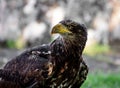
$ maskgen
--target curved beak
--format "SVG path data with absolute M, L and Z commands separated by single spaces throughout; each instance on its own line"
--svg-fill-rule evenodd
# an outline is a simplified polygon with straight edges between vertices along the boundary
M 52 28 L 51 34 L 57 34 L 55 33 L 63 34 L 68 33 L 72 33 L 72 32 L 68 30 L 69 29 L 62 24 L 60 23 L 56 25 Z

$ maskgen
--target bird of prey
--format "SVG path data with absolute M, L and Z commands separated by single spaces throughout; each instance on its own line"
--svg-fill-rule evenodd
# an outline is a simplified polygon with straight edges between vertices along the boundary
M 80 87 L 86 79 L 88 71 L 88 68 L 82 57 L 82 53 L 84 49 L 87 39 L 87 30 L 85 26 L 74 21 L 70 20 L 64 20 L 62 21 L 61 21 L 53 27 L 51 33 L 54 34 L 60 34 L 60 36 L 50 43 L 34 47 L 24 51 L 23 53 L 17 56 L 10 61 L 5 65 L 3 69 L 0 69 L 0 78 L 1 76 L 0 84 L 0 88 L 80 88 Z M 6 84 L 7 86 L 7 87 L 5 86 Z

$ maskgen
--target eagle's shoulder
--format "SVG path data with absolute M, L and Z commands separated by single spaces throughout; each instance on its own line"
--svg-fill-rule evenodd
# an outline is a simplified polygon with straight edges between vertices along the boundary
M 44 44 L 46 45 L 42 45 L 27 49 L 17 56 L 12 59 L 13 60 L 8 61 L 8 63 L 3 67 L 6 68 L 10 68 L 10 69 L 14 67 L 19 67 L 23 65 L 24 66 L 25 64 L 25 66 L 29 64 L 31 64 L 31 62 L 37 63 L 35 64 L 33 65 L 35 65 L 38 63 L 42 63 L 41 64 L 48 61 L 49 57 L 49 56 L 51 53 L 50 49 L 49 48 L 49 44 Z

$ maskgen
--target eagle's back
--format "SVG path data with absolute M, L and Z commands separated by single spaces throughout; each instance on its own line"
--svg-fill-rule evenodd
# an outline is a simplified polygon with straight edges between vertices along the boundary
M 49 76 L 52 72 L 53 67 L 50 58 L 51 51 L 50 50 L 49 45 L 41 45 L 43 46 L 38 46 L 34 48 L 30 49 L 29 49 L 25 51 L 21 54 L 10 61 L 4 66 L 4 70 L 7 70 L 6 74 L 8 71 L 10 74 L 9 76 L 15 75 L 14 76 L 12 80 L 11 77 L 3 77 L 2 79 L 6 80 L 7 81 L 13 81 L 17 83 L 18 82 L 23 86 L 28 86 L 33 84 L 37 82 L 39 82 L 36 84 L 42 84 Z M 14 78 L 15 77 L 17 78 Z

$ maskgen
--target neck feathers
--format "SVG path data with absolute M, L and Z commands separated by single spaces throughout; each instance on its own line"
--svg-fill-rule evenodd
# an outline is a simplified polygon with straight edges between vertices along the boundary
M 86 41 L 81 40 L 84 38 L 79 39 L 81 38 L 74 38 L 70 39 L 62 37 L 60 37 L 58 38 L 51 43 L 51 47 L 53 48 L 51 48 L 53 53 L 55 53 L 52 55 L 56 54 L 54 55 L 62 56 L 63 55 L 68 57 L 68 56 L 76 58 L 81 57 L 83 49 L 84 49 L 85 43 Z
M 69 50 L 70 52 L 74 51 L 73 52 L 79 55 L 81 55 L 85 46 L 87 38 L 85 37 L 80 36 L 76 36 L 73 38 L 68 38 L 70 39 L 66 38 L 63 38 L 64 42 L 64 44 L 68 51 Z

